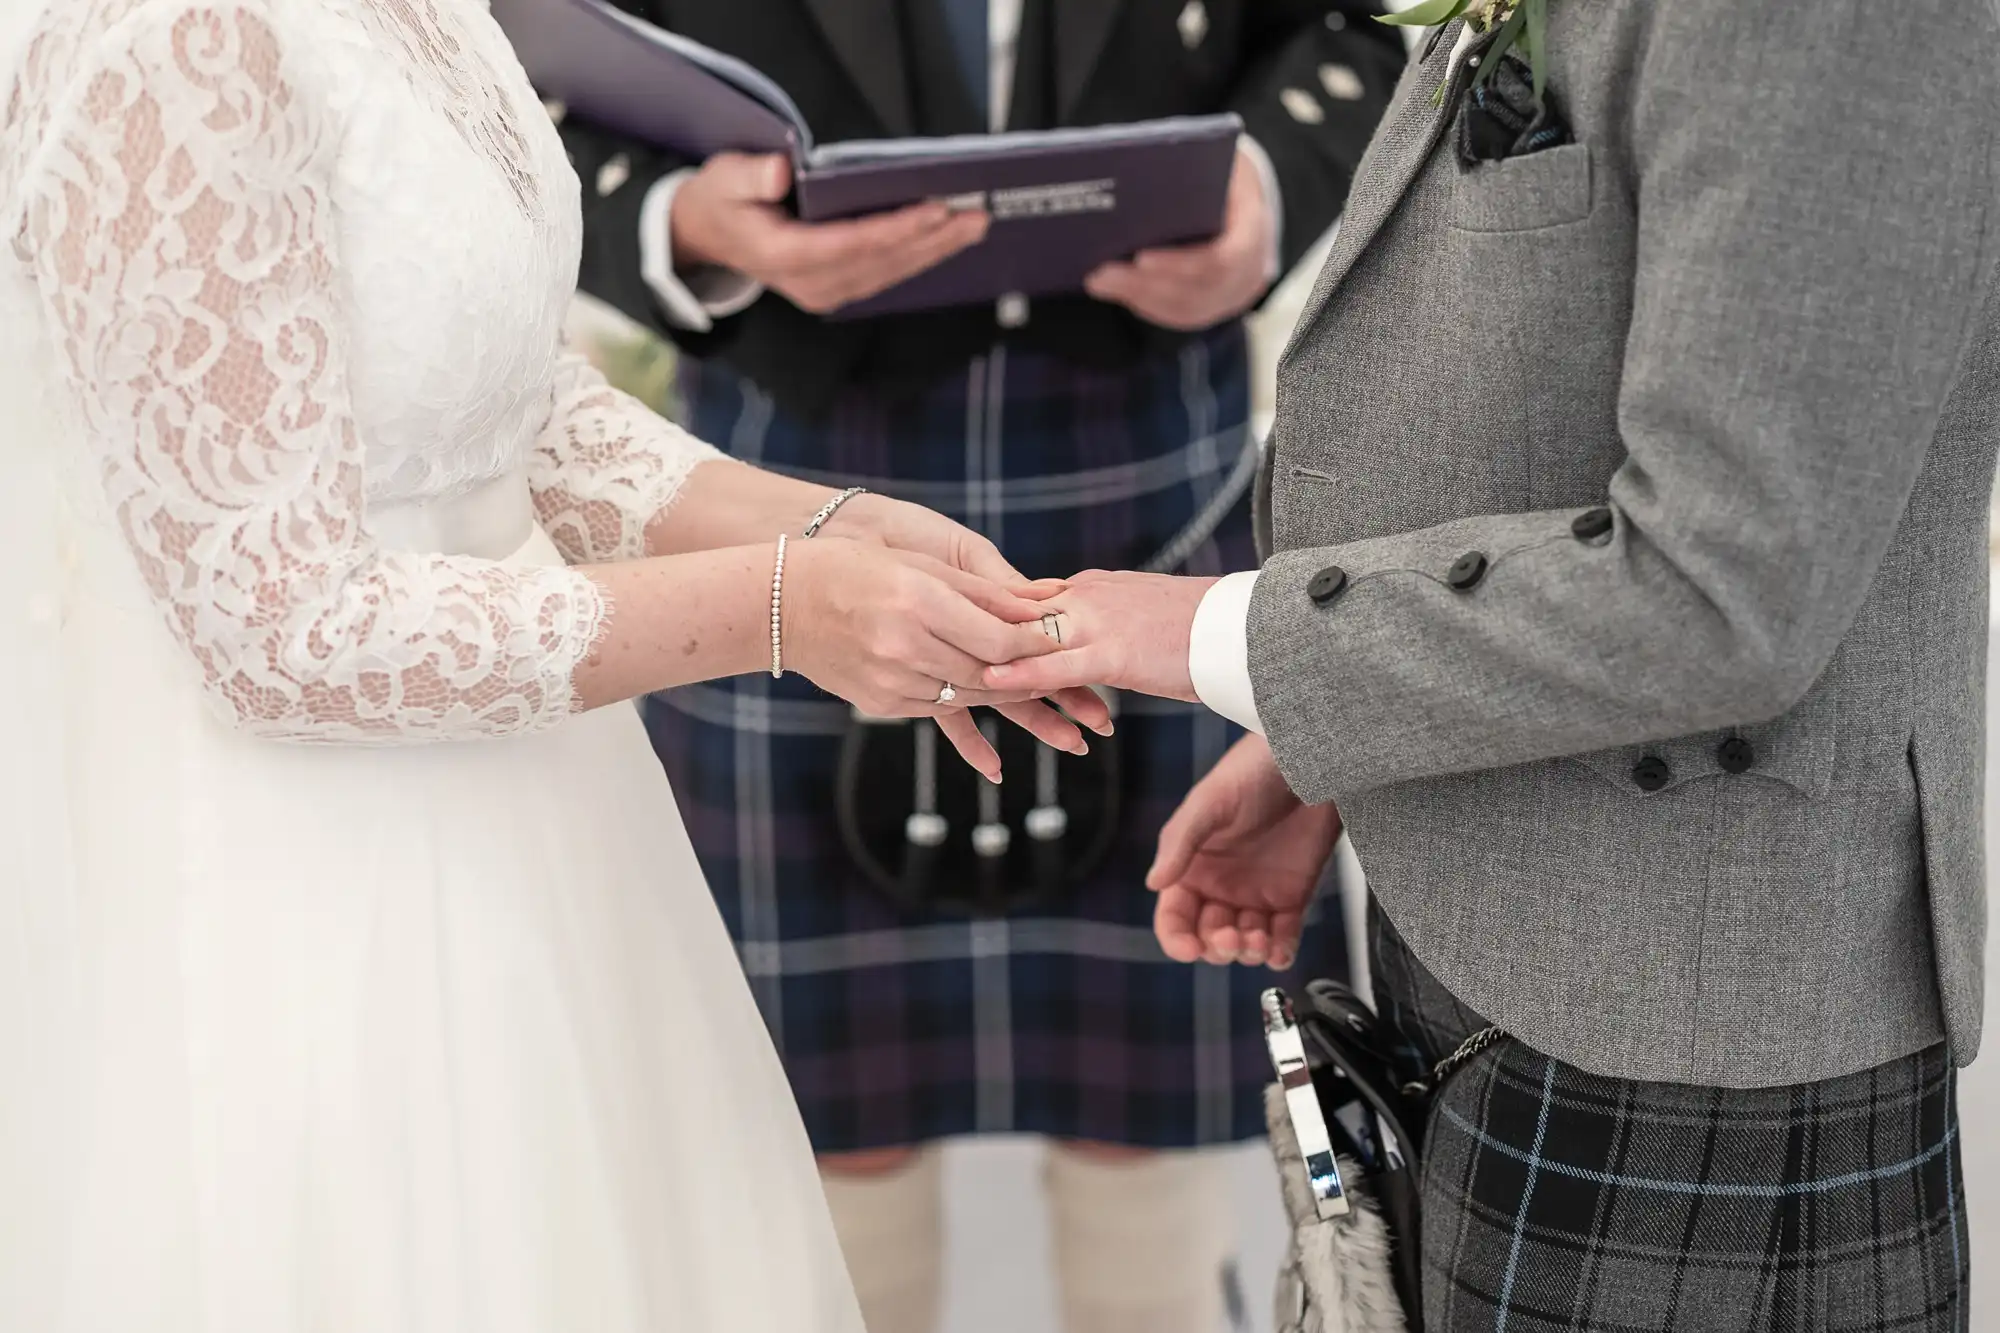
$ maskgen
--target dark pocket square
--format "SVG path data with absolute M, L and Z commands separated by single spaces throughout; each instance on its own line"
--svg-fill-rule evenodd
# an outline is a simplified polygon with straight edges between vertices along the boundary
M 1477 81 L 1464 95 L 1457 126 L 1457 154 L 1463 166 L 1502 160 L 1573 142 L 1573 136 L 1554 99 L 1545 88 L 1539 107 L 1535 99 L 1530 68 L 1512 53 L 1503 56 L 1490 77 Z

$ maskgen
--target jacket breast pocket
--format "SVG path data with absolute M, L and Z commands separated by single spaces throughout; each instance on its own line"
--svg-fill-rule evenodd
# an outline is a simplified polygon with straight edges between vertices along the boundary
M 1582 221 L 1591 214 L 1594 203 L 1594 175 L 1590 147 L 1574 142 L 1462 169 L 1453 178 L 1450 205 L 1450 223 L 1458 230 L 1479 233 L 1511 233 L 1548 229 Z

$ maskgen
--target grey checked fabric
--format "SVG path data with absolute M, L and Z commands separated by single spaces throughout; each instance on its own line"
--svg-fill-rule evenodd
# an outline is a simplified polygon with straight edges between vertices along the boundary
M 1466 1065 L 1443 1088 L 1429 1126 L 1423 1185 L 1424 1326 L 1429 1333 L 1954 1333 L 1967 1329 L 1969 1255 L 1953 1066 L 1940 1045 L 1860 1073 L 1800 1086 L 1737 1090 L 1627 1081 L 1588 1074 L 1514 1041 L 1503 1041 Z M 1414 1071 L 1441 1057 L 1483 1023 L 1415 962 L 1392 928 L 1378 924 L 1374 951 L 1383 1010 L 1406 1040 Z
M 1873 1068 L 1944 1041 L 1961 1063 L 1979 1047 L 1985 917 L 1981 798 L 1988 506 L 2000 420 L 2000 118 L 2000 38 L 1992 8 L 1929 0 L 1897 5 L 1895 41 L 1857 41 L 1875 15 L 1856 0 L 1558 0 L 1550 6 L 1550 78 L 1576 142 L 1464 168 L 1446 138 L 1468 71 L 1452 58 L 1456 28 L 1412 67 L 1359 176 L 1334 249 L 1282 365 L 1262 513 L 1268 558 L 1249 617 L 1257 707 L 1288 780 L 1306 798 L 1339 801 L 1373 888 L 1427 965 L 1469 1003 L 1541 1051 L 1603 1076 L 1747 1087 L 1799 1084 Z

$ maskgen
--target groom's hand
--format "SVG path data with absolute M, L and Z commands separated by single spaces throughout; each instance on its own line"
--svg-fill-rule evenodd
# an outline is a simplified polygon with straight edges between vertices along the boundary
M 897 285 L 983 239 L 989 222 L 983 211 L 953 212 L 941 203 L 926 203 L 856 220 L 802 224 L 781 207 L 791 188 L 791 168 L 784 157 L 718 154 L 675 193 L 670 224 L 675 265 L 684 271 L 706 267 L 725 269 L 748 277 L 813 313 L 826 314 Z
M 1241 739 L 1191 792 L 1161 831 L 1157 856 L 1146 883 L 1157 895 L 1155 932 L 1167 956 L 1183 962 L 1266 964 L 1283 971 L 1295 961 L 1306 909 L 1318 889 L 1325 866 L 1342 828 L 1333 805 L 1307 806 L 1290 791 L 1263 737 L 1249 736 Z
M 1090 570 L 1069 580 L 1066 589 L 1042 602 L 1048 610 L 1059 614 L 1063 651 L 989 668 L 984 679 L 988 688 L 1042 694 L 1076 686 L 1100 685 L 1196 703 L 1189 665 L 1190 637 L 1196 610 L 1215 579 Z

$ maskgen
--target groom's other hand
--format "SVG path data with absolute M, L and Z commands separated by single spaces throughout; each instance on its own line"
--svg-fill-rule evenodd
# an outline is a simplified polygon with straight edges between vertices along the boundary
M 988 688 L 1042 695 L 1077 686 L 1100 685 L 1198 703 L 1189 668 L 1190 638 L 1196 610 L 1216 579 L 1090 570 L 1069 580 L 1065 590 L 1040 602 L 1046 611 L 1058 614 L 1063 649 L 1046 655 L 988 668 L 984 678 Z
M 1180 331 L 1200 331 L 1240 316 L 1256 305 L 1279 275 L 1279 234 L 1260 168 L 1247 150 L 1239 150 L 1230 182 L 1222 230 L 1212 240 L 1194 245 L 1140 251 L 1133 259 L 1102 265 L 1086 277 L 1085 290 L 1094 298 L 1125 307 L 1152 324 Z
M 1333 805 L 1306 806 L 1287 786 L 1263 737 L 1249 736 L 1239 741 L 1191 792 L 1164 827 L 1146 885 L 1158 895 L 1154 930 L 1163 950 L 1176 961 L 1270 966 L 1282 972 L 1294 963 L 1305 916 L 1342 827 Z
M 790 164 L 780 155 L 718 154 L 675 192 L 670 220 L 675 267 L 684 273 L 705 268 L 726 270 L 748 277 L 807 311 L 824 315 L 889 289 L 984 239 L 988 224 L 985 212 L 955 211 L 935 202 L 854 220 L 819 223 L 799 223 L 782 206 L 792 186 Z

